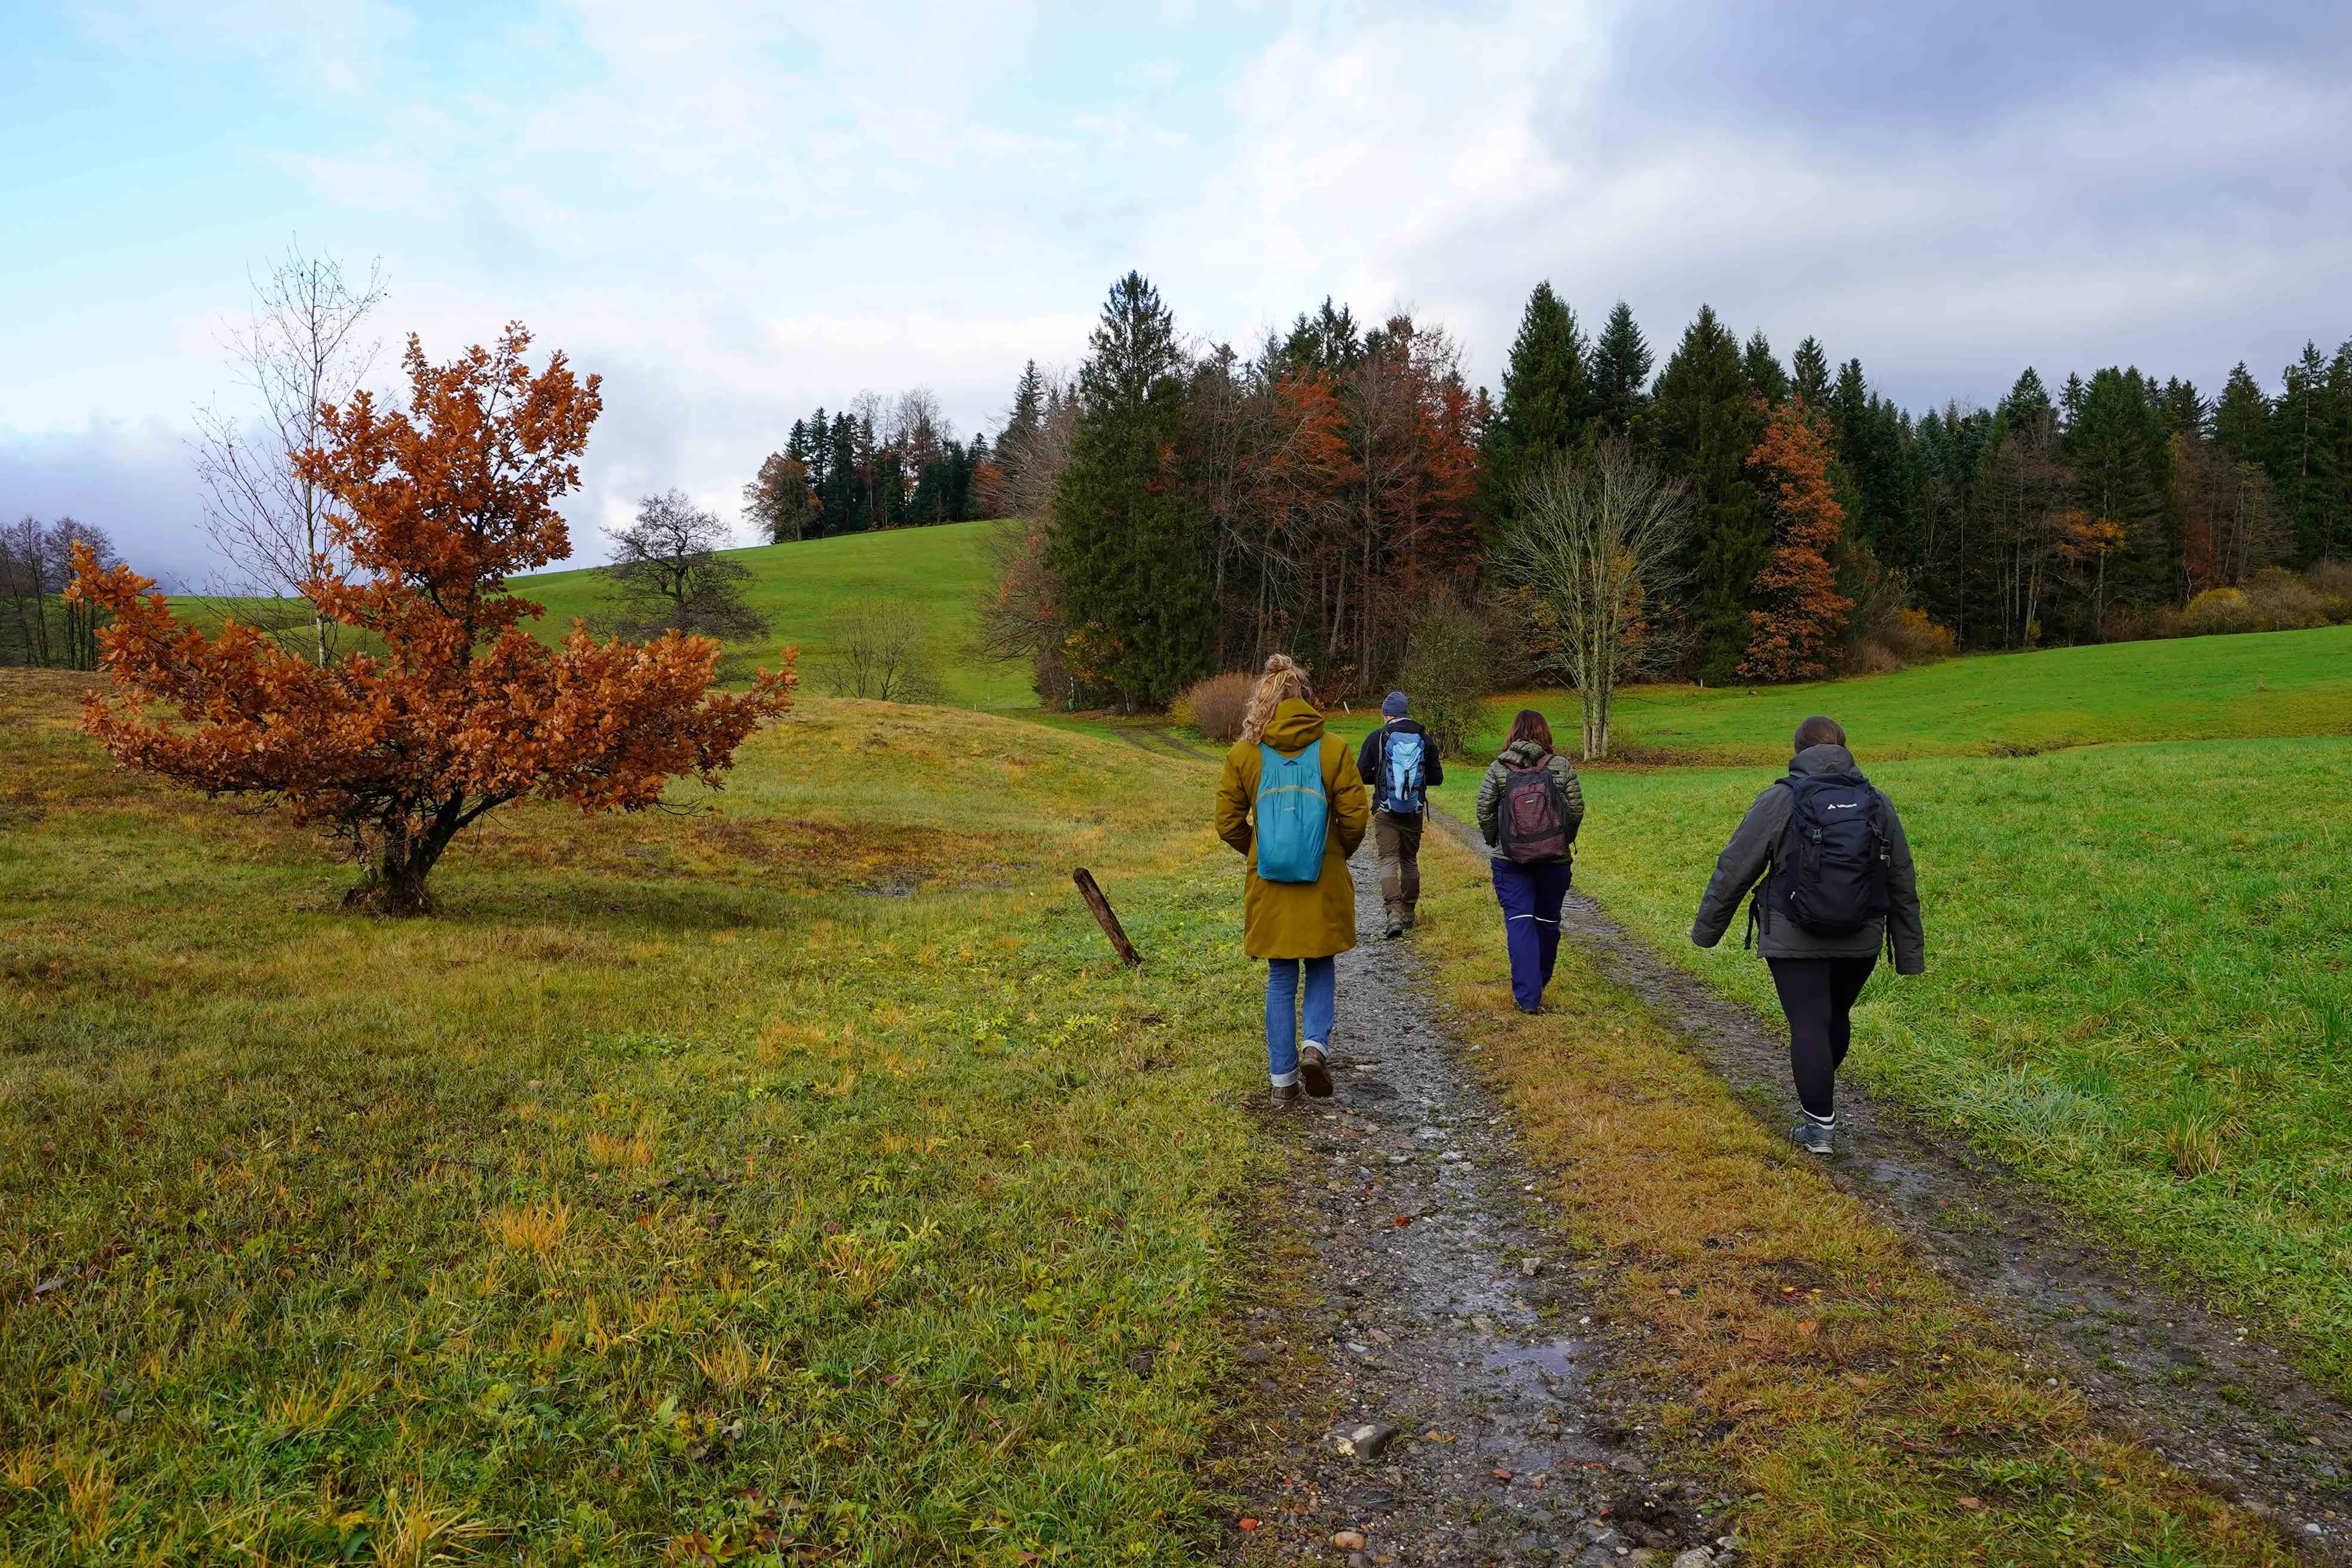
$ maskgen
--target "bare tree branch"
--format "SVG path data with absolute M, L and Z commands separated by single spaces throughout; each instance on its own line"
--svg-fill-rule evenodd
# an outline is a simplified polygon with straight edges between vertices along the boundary
M 205 532 L 225 564 L 215 592 L 253 601 L 295 601 L 266 628 L 287 648 L 324 666 L 334 655 L 338 626 L 308 603 L 307 584 L 321 574 L 341 572 L 325 522 L 325 495 L 296 471 L 295 456 L 320 444 L 321 407 L 346 402 L 370 372 L 381 343 L 362 337 L 365 320 L 387 295 L 380 263 L 372 264 L 364 283 L 354 287 L 333 258 L 307 256 L 293 245 L 266 276 L 253 280 L 255 301 L 247 322 L 227 339 L 228 354 L 258 405 L 247 419 L 211 404 L 197 411 L 196 466 L 205 494 Z

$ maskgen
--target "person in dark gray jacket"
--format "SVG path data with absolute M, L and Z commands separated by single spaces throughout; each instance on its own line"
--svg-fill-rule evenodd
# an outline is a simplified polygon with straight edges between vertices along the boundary
M 1835 1127 L 1832 1079 L 1850 1046 L 1852 1008 L 1876 965 L 1882 946 L 1892 946 L 1897 974 L 1915 975 L 1924 972 L 1924 935 L 1915 870 L 1906 836 L 1891 802 L 1861 776 L 1840 724 L 1814 715 L 1798 726 L 1789 775 L 1759 793 L 1719 858 L 1690 933 L 1696 945 L 1712 949 L 1725 934 L 1752 886 L 1765 879 L 1752 909 L 1759 952 L 1769 966 L 1790 1031 L 1792 1071 L 1804 1116 L 1794 1135 L 1801 1145 L 1814 1153 L 1832 1153 Z M 1784 837 L 1790 818 L 1795 782 L 1807 778 L 1834 778 L 1863 785 L 1877 796 L 1886 839 L 1885 887 L 1889 910 L 1849 934 L 1823 935 L 1806 929 L 1788 913 Z

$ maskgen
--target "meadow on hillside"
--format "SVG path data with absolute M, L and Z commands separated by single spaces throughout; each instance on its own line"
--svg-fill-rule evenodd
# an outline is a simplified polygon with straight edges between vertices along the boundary
M 427 1561 L 446 1551 L 577 1563 L 645 1562 L 669 1542 L 688 1556 L 854 1547 L 869 1561 L 1189 1562 L 1208 1525 L 1197 1460 L 1214 1415 L 1215 1311 L 1232 1276 L 1232 1201 L 1265 1156 L 1231 1105 L 1264 1083 L 1247 974 L 1229 960 L 1237 888 L 1204 827 L 1160 809 L 1170 763 L 1115 742 L 948 711 L 813 700 L 745 745 L 723 795 L 673 791 L 693 812 L 584 821 L 568 808 L 514 805 L 466 834 L 439 874 L 434 919 L 383 922 L 337 910 L 352 874 L 298 828 L 118 773 L 71 722 L 75 676 L 10 673 L 0 685 L 0 745 L 14 761 L 0 815 L 0 1531 L 12 1561 Z M 1073 860 L 1099 870 L 1153 963 L 1122 972 L 1067 888 Z
M 1843 721 L 1858 748 L 1877 758 L 2000 755 L 2099 742 L 2352 732 L 2352 625 L 2315 629 L 2085 646 L 2024 653 L 1975 655 L 1885 674 L 1813 683 L 1720 688 L 1660 683 L 1622 687 L 1616 694 L 1612 753 L 1646 763 L 1779 763 L 1800 720 L 1824 711 Z M 1556 735 L 1571 742 L 1579 729 L 1575 692 L 1554 688 L 1498 695 L 1486 703 L 1486 721 L 1471 749 L 1482 763 L 1499 749 L 1513 710 L 1530 706 L 1548 714 Z M 1378 722 L 1377 713 L 1339 719 L 1338 726 L 1359 735 Z
M 846 534 L 726 552 L 753 574 L 743 598 L 772 617 L 766 646 L 730 642 L 728 651 L 772 661 L 772 649 L 791 644 L 801 648 L 804 689 L 823 693 L 822 665 L 829 646 L 827 619 L 859 599 L 889 600 L 912 605 L 929 620 L 948 702 L 988 710 L 1035 707 L 1026 664 L 991 662 L 972 651 L 976 607 L 996 580 L 989 538 L 997 522 L 975 521 Z M 566 630 L 573 618 L 596 615 L 604 590 L 595 568 L 585 568 L 514 579 L 513 591 L 548 605 L 541 635 Z
M 827 622 L 838 610 L 861 600 L 884 600 L 912 605 L 928 619 L 947 702 L 992 711 L 1035 707 L 1027 664 L 982 658 L 972 649 L 976 606 L 996 578 L 989 538 L 998 523 L 979 521 L 864 532 L 727 552 L 753 574 L 743 594 L 746 603 L 770 616 L 770 632 L 764 638 L 728 640 L 730 666 L 773 665 L 780 647 L 799 647 L 804 690 L 824 694 L 823 664 L 830 645 Z M 513 578 L 511 591 L 546 605 L 547 615 L 527 627 L 546 641 L 566 636 L 574 618 L 592 619 L 606 610 L 607 589 L 598 568 L 583 567 Z M 239 609 L 240 601 L 190 599 L 174 602 L 181 614 L 207 627 Z
M 1823 687 L 1666 695 L 1632 731 L 1648 741 L 1751 753 L 1749 767 L 1589 767 L 1577 885 L 1676 961 L 1776 1016 L 1768 971 L 1731 936 L 1711 953 L 1689 945 L 1688 925 L 1716 855 L 1754 794 L 1779 773 L 1796 717 L 1824 710 L 1846 722 L 1863 768 L 1898 802 L 1918 861 L 1929 941 L 1929 973 L 1906 982 L 1882 971 L 1863 1001 L 1851 1070 L 1879 1089 L 1948 1121 L 2168 1266 L 2186 1268 L 2290 1331 L 2341 1388 L 2352 1389 L 2352 884 L 2342 823 L 2352 819 L 2352 741 L 2326 736 L 2352 726 L 2352 629 L 2332 629 L 1986 658 Z M 1484 757 L 1451 775 L 1439 804 L 1468 817 Z M 2041 755 L 1986 757 L 1987 742 L 2068 742 Z M 1555 732 L 1572 732 L 1572 695 L 1550 694 Z M 2077 746 L 2087 730 L 2124 743 Z

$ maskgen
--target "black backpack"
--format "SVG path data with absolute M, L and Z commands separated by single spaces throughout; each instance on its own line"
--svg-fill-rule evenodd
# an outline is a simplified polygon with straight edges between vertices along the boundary
M 1759 900 L 1765 904 L 1767 922 L 1775 910 L 1810 933 L 1826 937 L 1855 934 L 1889 912 L 1888 876 L 1892 858 L 1883 796 L 1858 773 L 1808 775 L 1784 781 L 1791 797 L 1788 822 Z

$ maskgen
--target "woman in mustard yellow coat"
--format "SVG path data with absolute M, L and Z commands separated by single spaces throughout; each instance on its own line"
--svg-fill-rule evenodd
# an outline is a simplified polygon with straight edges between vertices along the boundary
M 1244 947 L 1250 957 L 1267 960 L 1266 1030 L 1270 1075 L 1276 1106 L 1287 1108 L 1304 1092 L 1319 1097 L 1330 1094 L 1329 1044 L 1336 1002 L 1335 955 L 1356 945 L 1355 896 L 1347 862 L 1368 831 L 1370 804 L 1349 746 L 1326 732 L 1322 715 L 1308 701 L 1305 673 L 1286 655 L 1268 658 L 1249 704 L 1241 737 L 1225 759 L 1215 807 L 1217 834 L 1247 860 L 1244 908 Z M 1257 832 L 1261 782 L 1266 760 L 1263 747 L 1292 761 L 1315 747 L 1325 816 L 1320 872 L 1312 881 L 1267 880 L 1259 877 Z M 1305 978 L 1304 1047 L 1298 1044 L 1301 970 Z

